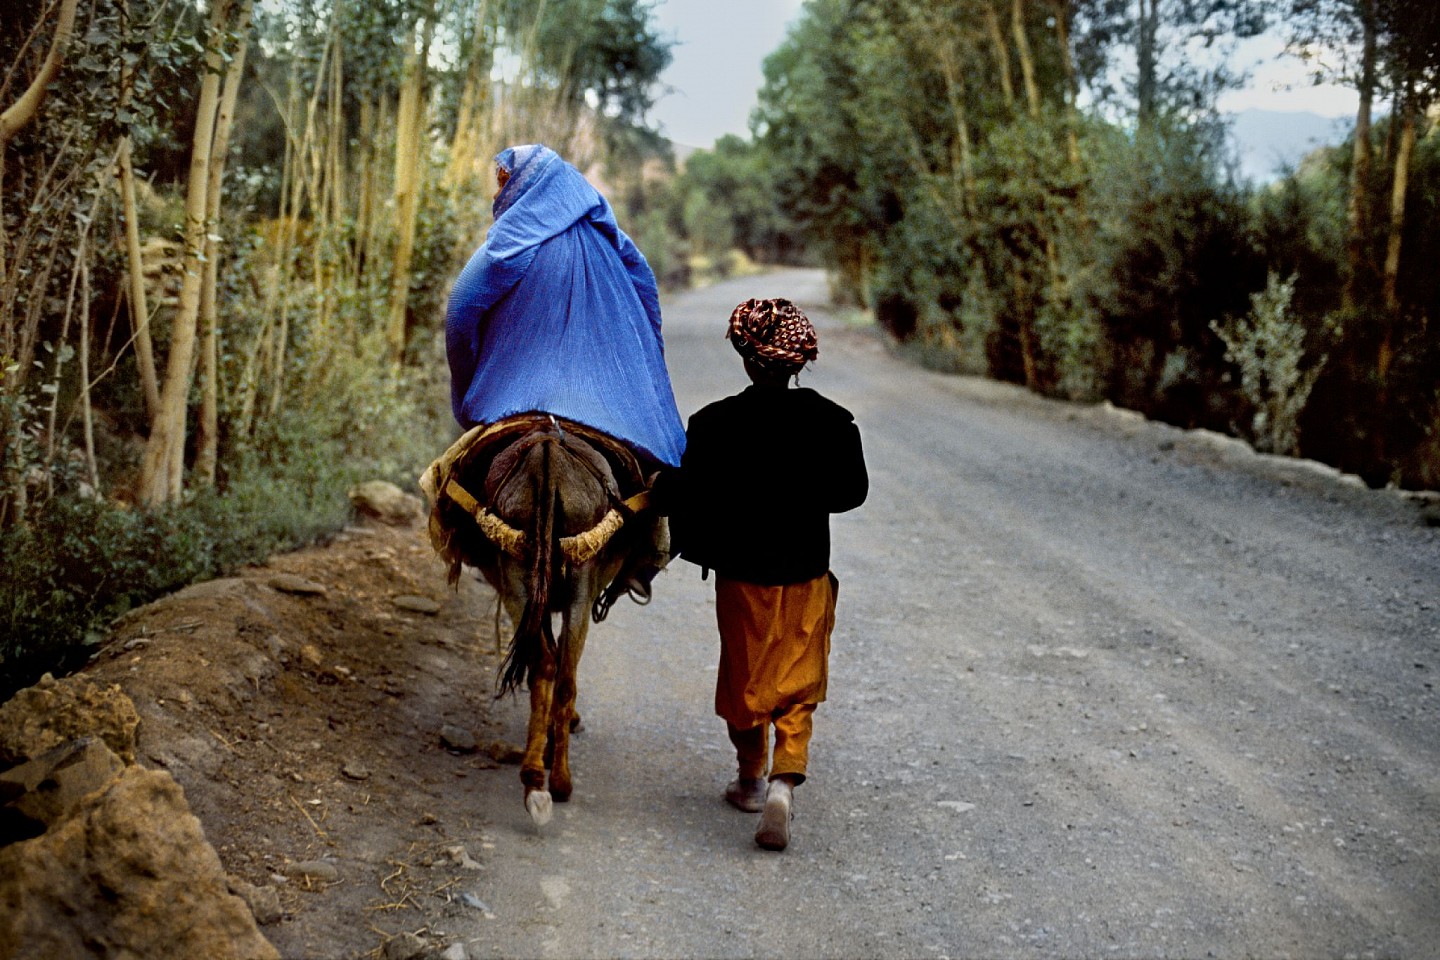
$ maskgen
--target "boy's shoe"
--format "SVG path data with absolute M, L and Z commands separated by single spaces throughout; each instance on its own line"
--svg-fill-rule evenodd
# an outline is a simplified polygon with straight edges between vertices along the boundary
M 768 850 L 782 851 L 788 846 L 789 824 L 793 816 L 793 799 L 792 786 L 783 780 L 776 779 L 770 782 L 763 809 L 761 821 L 755 835 L 755 841 L 761 847 Z
M 742 811 L 752 813 L 761 811 L 764 806 L 766 797 L 766 781 L 762 778 L 738 778 L 730 783 L 725 790 L 725 800 L 732 806 Z

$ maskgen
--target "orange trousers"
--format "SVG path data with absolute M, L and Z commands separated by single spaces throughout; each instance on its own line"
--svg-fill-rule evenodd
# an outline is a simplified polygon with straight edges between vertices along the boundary
M 839 582 L 829 573 L 810 582 L 775 586 L 756 585 L 716 576 L 716 606 L 721 648 L 716 694 L 716 713 L 727 722 L 742 778 L 755 778 L 765 774 L 770 725 L 775 727 L 774 756 L 769 768 L 772 777 L 783 773 L 804 779 L 815 706 L 827 698 L 828 660 Z
M 766 774 L 767 759 L 771 759 L 769 770 L 770 776 L 789 775 L 795 777 L 797 782 L 803 782 L 808 764 L 808 750 L 813 728 L 812 720 L 817 704 L 795 704 L 775 711 L 770 721 L 743 730 L 727 723 L 731 742 L 736 748 L 740 778 L 757 779 Z M 775 729 L 774 758 L 766 757 L 769 753 L 768 734 L 771 722 Z

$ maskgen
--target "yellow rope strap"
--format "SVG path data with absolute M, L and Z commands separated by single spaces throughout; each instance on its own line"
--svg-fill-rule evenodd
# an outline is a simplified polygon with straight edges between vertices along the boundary
M 453 479 L 446 484 L 445 493 L 458 505 L 474 518 L 482 533 L 505 552 L 518 559 L 522 557 L 526 546 L 524 533 L 516 530 L 482 506 L 465 488 Z M 626 517 L 618 510 L 610 509 L 597 525 L 581 534 L 560 539 L 561 551 L 570 563 L 581 566 L 593 560 L 623 526 Z M 624 508 L 632 515 L 649 506 L 650 495 L 647 489 L 624 501 Z
M 506 553 L 518 559 L 523 557 L 525 546 L 525 534 L 513 528 L 479 504 L 477 500 L 456 481 L 452 479 L 446 484 L 445 492 L 452 500 L 474 518 L 482 533 Z
M 596 526 L 581 534 L 560 539 L 561 552 L 574 566 L 582 566 L 594 559 L 624 523 L 622 516 L 615 510 L 611 508 Z

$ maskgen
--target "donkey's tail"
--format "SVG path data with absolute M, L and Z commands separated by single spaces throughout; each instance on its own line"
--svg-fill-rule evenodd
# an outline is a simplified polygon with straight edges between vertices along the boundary
M 542 442 L 536 446 L 540 464 L 533 481 L 535 485 L 533 502 L 535 506 L 532 530 L 526 531 L 530 549 L 530 566 L 526 578 L 526 603 L 503 666 L 499 689 L 500 696 L 515 691 L 522 682 L 530 684 L 547 648 L 554 654 L 556 643 L 549 613 L 549 603 L 555 568 L 554 556 L 556 516 L 559 510 L 560 492 L 555 478 L 554 443 Z

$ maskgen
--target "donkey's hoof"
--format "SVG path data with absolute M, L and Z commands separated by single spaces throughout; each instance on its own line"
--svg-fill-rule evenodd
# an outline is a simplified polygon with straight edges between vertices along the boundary
M 552 818 L 553 812 L 552 798 L 549 792 L 541 790 L 528 792 L 525 798 L 525 806 L 532 820 L 537 827 L 542 827 L 549 823 Z

